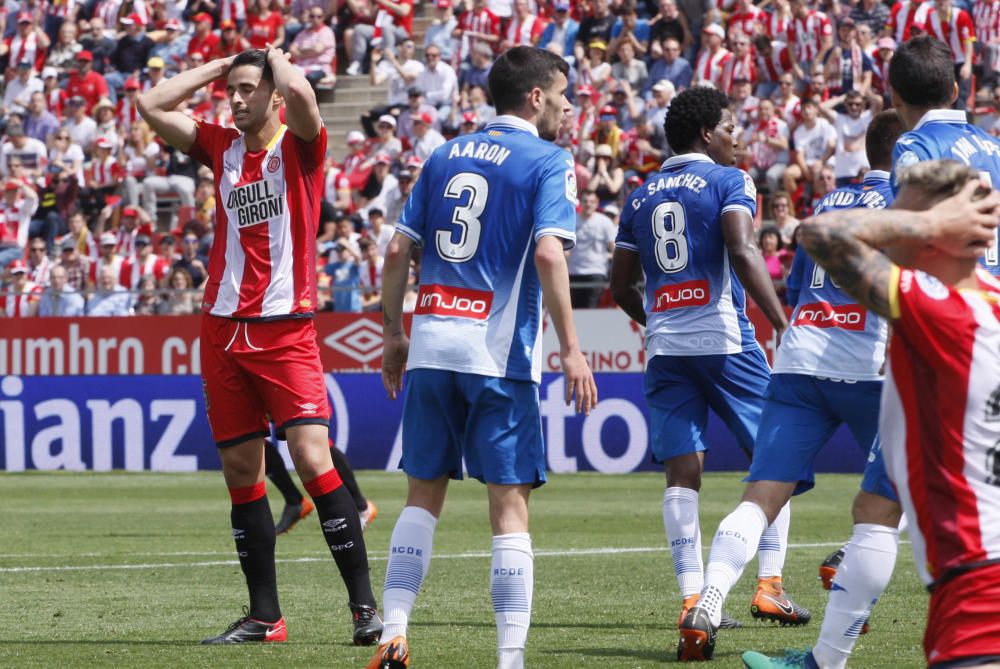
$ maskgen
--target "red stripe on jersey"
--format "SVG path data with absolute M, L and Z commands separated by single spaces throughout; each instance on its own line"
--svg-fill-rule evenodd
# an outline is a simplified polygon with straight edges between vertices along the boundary
M 324 193 L 324 176 L 322 168 L 327 144 L 326 128 L 322 127 L 319 136 L 309 144 L 286 131 L 281 149 L 284 160 L 288 186 L 287 197 L 290 212 L 301 213 L 301 219 L 294 215 L 291 220 L 292 247 L 297 255 L 293 270 L 293 311 L 312 311 L 316 309 L 317 295 L 315 276 L 316 256 L 316 234 L 319 218 L 319 207 Z
M 971 309 L 959 293 L 953 292 L 946 297 L 929 297 L 916 285 L 900 291 L 902 317 L 896 323 L 890 348 L 891 373 L 903 407 L 906 422 L 905 447 L 908 474 L 906 484 L 918 514 L 917 522 L 926 543 L 927 570 L 936 579 L 943 570 L 961 564 L 985 559 L 977 497 L 965 475 L 966 459 L 965 432 L 973 349 L 979 324 Z M 913 274 L 904 271 L 901 284 L 918 283 Z M 937 319 L 937 326 L 927 324 L 930 319 Z

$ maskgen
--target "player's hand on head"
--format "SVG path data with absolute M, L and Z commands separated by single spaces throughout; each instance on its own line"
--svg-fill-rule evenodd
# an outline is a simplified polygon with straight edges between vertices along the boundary
M 959 193 L 939 203 L 927 212 L 931 216 L 932 232 L 929 242 L 942 251 L 958 257 L 980 257 L 996 237 L 996 229 L 1000 220 L 1000 192 L 990 189 L 989 194 L 978 199 L 977 190 L 989 187 L 981 181 L 974 180 L 967 183 Z
M 400 333 L 385 338 L 383 348 L 382 375 L 383 383 L 389 398 L 393 400 L 397 399 L 402 388 L 402 382 L 405 368 L 408 357 L 409 339 L 405 334 Z
M 598 402 L 597 390 L 592 373 L 586 360 L 582 353 L 578 350 L 567 354 L 561 353 L 560 358 L 565 380 L 565 401 L 568 406 L 575 396 L 576 412 L 588 415 Z

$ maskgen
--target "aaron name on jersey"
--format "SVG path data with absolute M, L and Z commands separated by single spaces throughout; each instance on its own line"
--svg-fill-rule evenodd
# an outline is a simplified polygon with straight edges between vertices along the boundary
M 511 150 L 504 148 L 499 145 L 486 142 L 466 141 L 452 144 L 448 157 L 449 159 L 460 158 L 469 158 L 488 161 L 500 166 L 511 154 Z
M 236 187 L 229 193 L 226 204 L 226 210 L 236 213 L 238 226 L 242 228 L 266 222 L 271 219 L 282 216 L 284 212 L 284 198 L 282 193 L 272 193 L 271 183 L 266 180 L 259 180 Z

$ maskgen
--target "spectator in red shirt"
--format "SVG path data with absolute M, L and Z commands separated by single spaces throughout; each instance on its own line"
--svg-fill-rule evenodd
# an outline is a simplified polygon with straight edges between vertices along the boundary
M 30 12 L 20 12 L 17 16 L 17 24 L 16 33 L 3 41 L 0 45 L 0 56 L 7 55 L 8 59 L 7 79 L 13 76 L 13 69 L 18 63 L 26 61 L 32 63 L 34 70 L 40 70 L 43 66 L 50 41 L 49 37 L 39 28 L 35 26 L 34 19 Z
M 93 55 L 89 50 L 81 50 L 76 57 L 77 69 L 71 72 L 67 83 L 66 94 L 69 98 L 80 96 L 85 100 L 85 110 L 89 114 L 93 108 L 101 99 L 110 97 L 109 87 L 104 77 L 92 69 Z
M 124 260 L 122 265 L 119 283 L 127 289 L 138 287 L 140 281 L 144 276 L 151 275 L 160 283 L 170 270 L 170 261 L 153 253 L 151 239 L 148 235 L 140 234 L 135 239 L 135 256 Z
M 221 39 L 218 35 L 212 32 L 212 26 L 213 20 L 211 15 L 205 12 L 200 12 L 192 17 L 195 27 L 195 32 L 188 44 L 187 53 L 189 57 L 196 52 L 201 54 L 206 62 L 218 56 L 219 47 Z
M 250 43 L 251 48 L 264 49 L 268 43 L 276 45 L 282 44 L 285 39 L 285 32 L 284 19 L 281 13 L 272 9 L 271 0 L 255 0 L 247 14 L 247 20 L 244 33 Z
M 463 62 L 471 58 L 478 44 L 484 43 L 491 49 L 495 50 L 501 38 L 500 31 L 500 19 L 493 12 L 488 9 L 486 0 L 474 0 L 472 9 L 465 12 L 459 17 L 458 26 L 452 33 L 453 38 L 460 41 L 462 45 L 458 61 Z

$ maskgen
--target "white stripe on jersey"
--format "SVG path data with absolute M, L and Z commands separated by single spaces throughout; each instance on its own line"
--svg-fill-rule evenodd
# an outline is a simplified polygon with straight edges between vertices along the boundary
M 288 217 L 289 213 L 286 207 L 283 217 L 269 221 L 269 232 L 271 267 L 271 278 L 264 295 L 261 314 L 278 313 L 290 313 L 293 308 L 294 285 L 293 262 L 293 253 L 282 253 L 283 249 L 292 249 L 291 226 Z M 280 170 L 284 171 L 284 161 L 282 161 Z M 276 145 L 276 150 L 280 151 L 280 143 Z M 286 178 L 282 172 L 282 179 Z
M 530 251 L 533 245 L 533 241 L 530 236 L 517 270 L 516 277 L 510 291 L 510 298 L 501 311 L 492 339 L 486 341 L 492 344 L 490 352 L 496 365 L 497 376 L 503 376 L 506 372 L 511 344 L 512 344 L 517 326 L 517 315 L 519 304 L 519 300 L 526 262 Z M 535 343 L 535 350 L 540 350 L 542 330 L 539 321 L 538 334 Z M 536 378 L 535 370 L 541 369 L 533 365 L 532 372 L 533 381 L 540 383 L 540 375 Z M 541 318 L 541 309 L 538 314 Z
M 739 317 L 733 302 L 732 285 L 732 277 L 728 252 L 724 248 L 722 274 L 723 280 L 720 298 L 717 304 L 718 312 L 723 322 L 723 332 L 728 333 L 737 333 L 738 337 L 734 339 L 728 335 L 725 340 L 726 353 L 733 354 L 743 352 L 742 333 Z M 750 328 L 753 329 L 752 322 Z
M 246 259 L 238 232 L 228 227 L 228 221 L 216 223 L 227 226 L 225 258 L 225 266 L 218 293 L 210 312 L 214 314 L 231 314 L 238 309 L 240 300 L 240 291 Z M 223 156 L 223 164 L 242 167 L 245 150 L 242 136 L 234 140 Z M 222 201 L 227 202 L 233 189 L 233 183 L 239 176 L 238 171 L 235 178 L 219 178 L 219 190 Z

